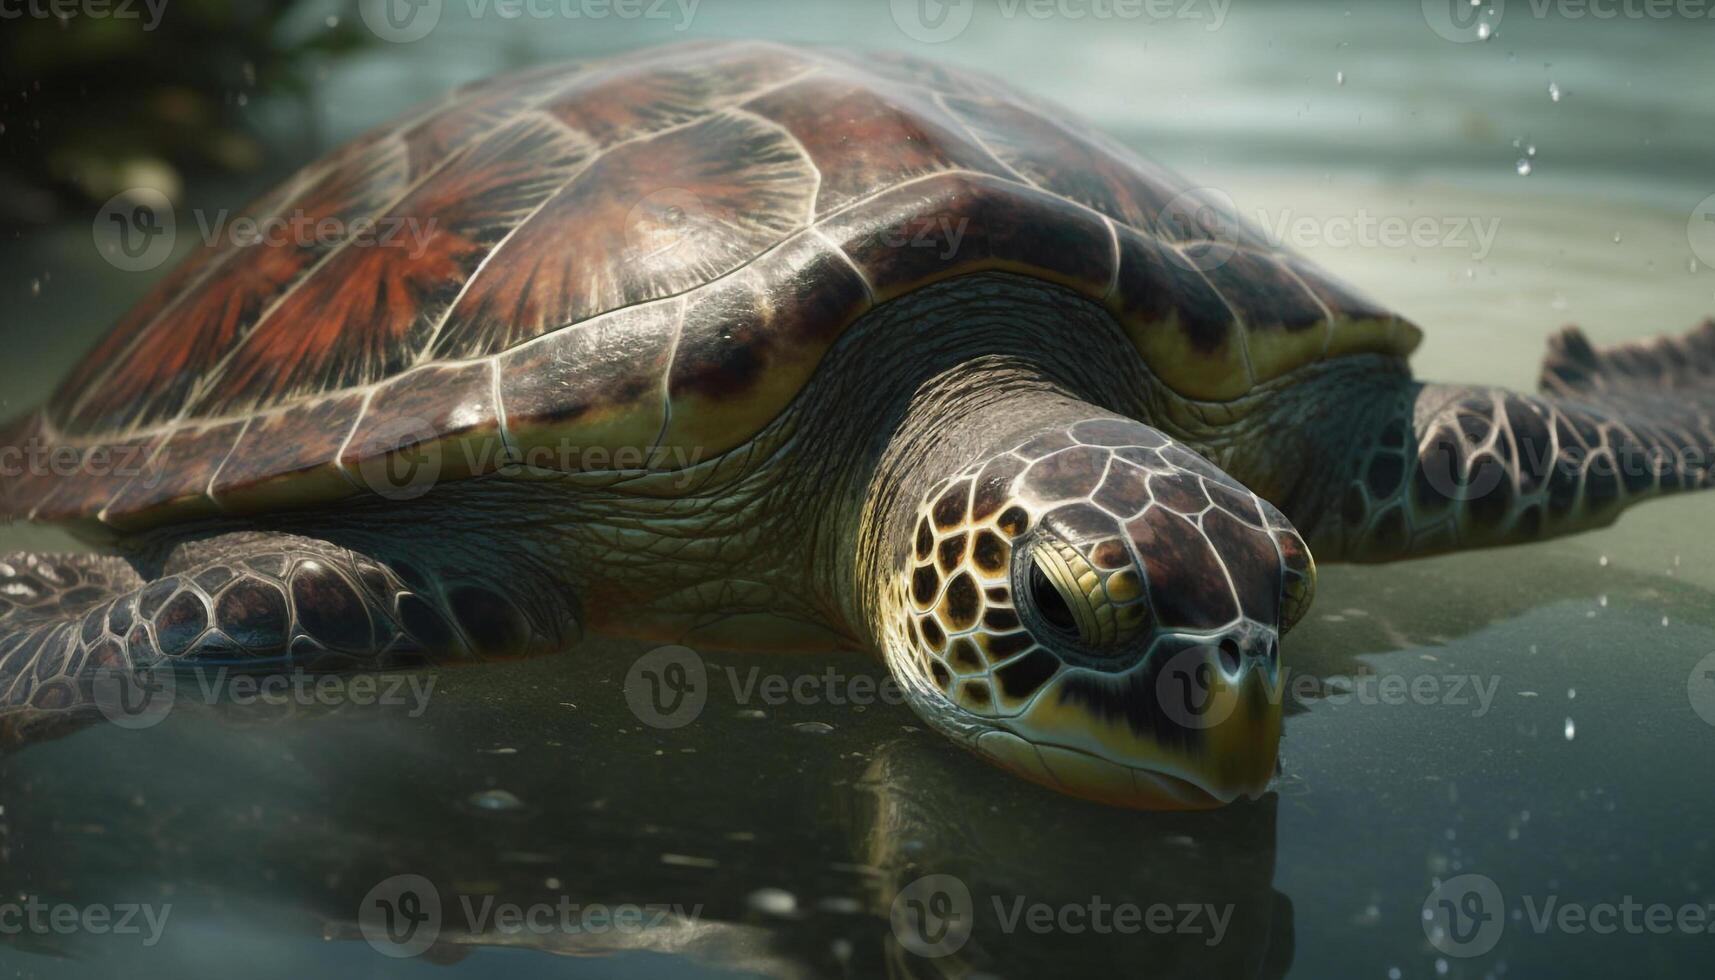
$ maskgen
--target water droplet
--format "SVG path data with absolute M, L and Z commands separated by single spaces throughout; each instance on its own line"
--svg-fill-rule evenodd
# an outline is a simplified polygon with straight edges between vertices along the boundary
M 1575 737 L 1575 725 L 1573 719 L 1567 717 L 1565 722 L 1564 731 L 1564 736 L 1567 741 L 1572 741 Z
M 1661 620 L 1661 626 L 1665 627 L 1669 626 L 1670 621 L 1668 616 L 1663 616 Z
M 469 799 L 470 805 L 480 810 L 499 812 L 510 811 L 523 808 L 524 804 L 518 797 L 506 790 L 496 789 L 473 794 Z
M 1533 168 L 1529 159 L 1525 158 L 1521 158 L 1517 161 L 1516 170 L 1519 176 L 1527 176 L 1531 174 Z
M 1537 151 L 1534 144 L 1526 145 L 1525 151 L 1527 156 L 1534 157 Z
M 1620 232 L 1617 231 L 1613 234 L 1612 239 L 1613 243 L 1618 244 L 1622 243 L 1622 236 Z
M 1575 688 L 1569 688 L 1567 694 L 1568 699 L 1571 700 L 1576 699 L 1577 693 Z
M 1608 606 L 1608 596 L 1605 594 L 1601 594 L 1598 598 L 1599 605 L 1604 608 Z
M 832 725 L 822 722 L 804 722 L 793 724 L 795 730 L 805 733 L 819 735 L 831 734 L 835 729 Z
M 1342 86 L 1345 84 L 1345 73 L 1342 71 L 1337 71 L 1335 76 L 1336 86 Z
M 1485 41 L 1491 38 L 1493 32 L 1492 25 L 1486 21 L 1479 24 L 1477 32 L 1478 38 Z
M 797 911 L 797 899 L 792 893 L 778 888 L 761 888 L 751 893 L 746 900 L 752 909 L 767 914 L 782 916 L 790 916 Z
M 331 29 L 337 28 L 340 22 L 340 18 L 336 15 L 329 15 L 326 19 L 325 23 L 328 28 Z
M 1599 557 L 1598 563 L 1600 567 L 1607 567 L 1609 564 L 1609 558 L 1605 554 Z
M 1551 81 L 1548 87 L 1548 91 L 1551 101 L 1558 103 L 1562 97 L 1562 91 L 1558 84 Z

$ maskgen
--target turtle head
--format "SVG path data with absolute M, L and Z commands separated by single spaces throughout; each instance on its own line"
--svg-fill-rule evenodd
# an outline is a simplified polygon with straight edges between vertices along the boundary
M 1127 419 L 1097 418 L 1042 430 L 933 485 L 918 505 L 881 624 L 890 667 L 924 720 L 993 761 L 1052 788 L 1104 802 L 1149 809 L 1203 809 L 1262 792 L 1275 770 L 1281 722 L 1279 638 L 1307 611 L 1316 573 L 1306 545 L 1282 514 L 1210 463 L 1151 427 Z

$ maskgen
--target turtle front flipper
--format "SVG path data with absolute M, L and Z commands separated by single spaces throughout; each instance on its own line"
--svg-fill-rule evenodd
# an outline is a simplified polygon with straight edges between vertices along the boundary
M 1344 460 L 1328 467 L 1342 482 L 1288 502 L 1284 508 L 1299 526 L 1313 529 L 1308 536 L 1318 557 L 1378 561 L 1536 540 L 1606 526 L 1627 506 L 1662 494 L 1709 487 L 1715 462 L 1715 320 L 1682 336 L 1597 350 L 1573 327 L 1554 338 L 1542 372 L 1540 396 L 1492 388 L 1418 384 L 1400 377 L 1392 391 L 1372 401 L 1379 410 L 1351 415 L 1365 421 L 1340 423 L 1350 436 L 1330 441 L 1330 453 Z
M 416 562 L 380 559 L 316 539 L 274 534 L 235 534 L 185 544 L 169 553 L 152 579 L 139 574 L 125 558 L 95 556 L 13 556 L 0 565 L 0 742 L 33 741 L 98 714 L 162 712 L 156 680 L 207 671 L 241 674 L 356 672 L 518 657 L 558 651 L 575 640 L 576 624 L 547 592 L 540 596 L 517 577 L 491 581 Z M 175 679 L 172 690 L 208 690 Z

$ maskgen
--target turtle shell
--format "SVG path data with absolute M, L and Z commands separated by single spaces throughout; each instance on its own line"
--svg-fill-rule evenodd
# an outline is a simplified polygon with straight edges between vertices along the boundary
M 244 210 L 264 228 L 300 230 L 257 242 L 230 234 L 201 248 L 131 310 L 75 370 L 44 409 L 0 435 L 0 445 L 53 451 L 56 464 L 4 482 L 6 513 L 46 521 L 97 520 L 124 531 L 178 521 L 317 505 L 394 487 L 391 461 L 432 451 L 438 480 L 481 476 L 513 463 L 562 469 L 669 466 L 677 448 L 705 457 L 743 444 L 783 410 L 845 328 L 876 305 L 948 277 L 998 270 L 1049 280 L 1107 306 L 1157 377 L 1190 400 L 1226 401 L 1319 358 L 1358 352 L 1409 353 L 1417 330 L 1266 242 L 1187 183 L 995 81 L 900 57 L 811 52 L 754 42 L 677 46 L 603 62 L 536 69 L 479 83 L 343 146 Z

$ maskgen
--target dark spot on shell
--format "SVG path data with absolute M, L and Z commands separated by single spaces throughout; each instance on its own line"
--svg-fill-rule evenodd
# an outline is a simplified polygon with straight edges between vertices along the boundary
M 1405 444 L 1406 432 L 1404 422 L 1398 419 L 1394 419 L 1385 426 L 1379 438 L 1381 445 L 1394 448 L 1403 448 Z
M 206 629 L 209 622 L 208 611 L 199 595 L 187 592 L 181 594 L 166 606 L 156 618 L 156 633 L 161 651 L 170 658 L 183 655 Z
M 934 537 L 927 518 L 921 518 L 917 526 L 915 542 L 915 556 L 918 561 L 926 561 L 932 552 L 934 543 Z
M 985 596 L 992 602 L 1006 603 L 1010 602 L 1010 594 L 1008 589 L 1004 587 L 990 587 L 985 590 Z
M 924 641 L 929 647 L 935 650 L 939 650 L 943 648 L 946 642 L 946 634 L 933 616 L 923 617 L 920 623 Z
M 938 594 L 940 586 L 940 578 L 933 565 L 921 565 L 914 571 L 912 581 L 912 597 L 920 608 L 925 608 L 932 604 Z
M 966 681 L 962 689 L 962 696 L 978 706 L 985 707 L 992 704 L 992 696 L 990 688 L 986 681 L 978 679 Z
M 994 676 L 1004 694 L 1011 699 L 1022 699 L 1033 693 L 1055 675 L 1061 665 L 1058 658 L 1046 650 L 1039 648 L 1028 655 L 995 670 Z
M 464 632 L 480 654 L 498 657 L 517 656 L 526 652 L 531 634 L 530 625 L 521 610 L 507 598 L 487 589 L 473 586 L 463 586 L 452 591 L 448 597 L 448 603 Z
M 983 624 L 985 628 L 999 632 L 1005 632 L 1018 629 L 1020 625 L 1019 618 L 1014 610 L 1002 607 L 990 607 L 985 612 L 983 618 Z
M 1548 485 L 1548 508 L 1550 516 L 1559 519 L 1569 514 L 1578 500 L 1580 481 L 1578 470 L 1563 460 L 1555 465 L 1551 473 Z
M 935 683 L 944 690 L 950 690 L 952 682 L 952 674 L 945 665 L 937 660 L 931 662 L 930 669 Z
M 1006 568 L 1010 557 L 1010 546 L 991 530 L 984 529 L 976 535 L 972 552 L 974 563 L 980 570 L 992 574 L 997 574 Z
M 965 557 L 968 540 L 968 534 L 961 532 L 945 539 L 940 543 L 938 551 L 938 563 L 943 572 L 950 574 L 962 563 Z
M 160 658 L 159 654 L 145 624 L 139 623 L 134 625 L 126 638 L 127 648 L 132 664 L 137 667 L 145 667 L 154 665 Z
M 985 520 L 1004 506 L 1010 497 L 1014 481 L 1025 468 L 1025 462 L 1007 454 L 992 460 L 985 465 L 976 478 L 972 510 L 972 520 Z
M 313 560 L 301 563 L 292 575 L 291 592 L 300 628 L 329 649 L 364 650 L 371 646 L 373 639 L 368 613 L 362 598 L 351 584 L 335 570 Z
M 87 646 L 92 645 L 104 635 L 108 611 L 105 607 L 93 611 L 87 614 L 83 621 L 80 633 L 81 640 Z
M 974 643 L 968 637 L 962 637 L 953 641 L 948 651 L 947 657 L 954 668 L 962 672 L 975 672 L 984 669 L 984 664 Z
M 966 516 L 971 483 L 967 479 L 956 482 L 939 497 L 934 506 L 932 512 L 936 526 L 943 530 L 949 530 L 962 524 Z
M 253 651 L 272 653 L 282 649 L 288 640 L 290 610 L 284 593 L 275 585 L 246 576 L 230 586 L 216 601 L 215 620 L 221 630 L 237 643 Z
M 1079 447 L 1056 453 L 1033 464 L 1027 473 L 1024 485 L 1044 500 L 1053 501 L 1086 497 L 1093 492 L 1101 479 L 1109 457 L 1107 451 L 1089 447 Z
M 1030 523 L 1029 515 L 1022 507 L 1014 506 L 1002 512 L 997 521 L 998 528 L 1010 537 L 1017 538 L 1028 530 Z
M 1613 502 L 1618 498 L 1620 487 L 1611 456 L 1605 453 L 1592 457 L 1586 472 L 1585 485 L 1585 498 L 1592 508 L 1601 507 Z
M 1034 645 L 1034 641 L 1028 632 L 1021 631 L 1002 635 L 985 637 L 983 646 L 989 661 L 997 663 L 1022 652 Z
M 983 604 L 978 588 L 968 572 L 961 572 L 948 583 L 942 609 L 949 625 L 956 630 L 967 630 L 976 623 Z
M 1130 553 L 1122 542 L 1110 539 L 1100 543 L 1090 552 L 1090 559 L 1097 568 L 1107 570 L 1123 568 L 1131 564 Z

